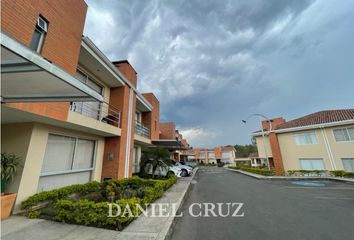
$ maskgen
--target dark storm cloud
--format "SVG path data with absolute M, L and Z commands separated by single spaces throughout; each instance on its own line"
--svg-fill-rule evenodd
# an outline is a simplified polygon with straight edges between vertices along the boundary
M 194 146 L 207 146 L 250 142 L 249 133 L 258 127 L 258 119 L 252 119 L 248 125 L 240 125 L 240 120 L 252 113 L 259 112 L 272 117 L 283 116 L 289 119 L 324 109 L 353 107 L 354 71 L 353 60 L 354 36 L 351 24 L 354 20 L 354 6 L 350 0 L 337 1 L 283 0 L 274 1 L 256 0 L 243 0 L 217 1 L 213 0 L 183 1 L 100 1 L 88 0 L 89 9 L 85 32 L 112 60 L 127 59 L 133 64 L 138 73 L 139 87 L 142 92 L 152 91 L 161 99 L 161 120 L 174 120 L 190 139 Z

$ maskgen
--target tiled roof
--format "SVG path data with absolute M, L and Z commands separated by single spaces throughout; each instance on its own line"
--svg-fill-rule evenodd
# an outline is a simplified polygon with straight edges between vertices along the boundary
M 257 158 L 258 156 L 258 152 L 253 152 L 249 154 L 249 157 L 252 158 Z
M 322 124 L 328 123 L 337 122 L 348 120 L 354 120 L 354 109 L 340 109 L 338 110 L 329 110 L 321 111 L 307 115 L 303 117 L 292 120 L 279 125 L 276 128 L 276 130 L 283 129 L 299 127 Z

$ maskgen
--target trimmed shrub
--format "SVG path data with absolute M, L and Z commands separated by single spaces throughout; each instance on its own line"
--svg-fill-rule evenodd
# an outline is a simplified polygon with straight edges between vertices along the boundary
M 272 170 L 261 168 L 253 167 L 243 166 L 239 166 L 233 167 L 231 166 L 228 168 L 233 169 L 240 170 L 249 172 L 266 176 L 274 176 L 275 174 L 276 173 Z
M 34 195 L 22 203 L 22 208 L 29 211 L 27 215 L 31 218 L 42 217 L 48 218 L 57 221 L 118 230 L 122 230 L 126 226 L 139 215 L 142 211 L 135 205 L 139 204 L 143 207 L 151 203 L 162 196 L 164 192 L 174 184 L 177 180 L 177 176 L 173 176 L 165 180 L 145 179 L 134 177 L 118 180 L 109 180 L 101 183 L 95 182 L 73 185 L 50 191 L 42 192 Z M 128 205 L 134 216 L 120 215 L 117 217 L 108 217 L 109 203 L 114 203 L 119 205 L 122 210 Z M 34 207 L 42 204 L 47 203 L 45 208 L 40 209 L 43 211 L 33 211 Z
M 352 178 L 354 178 L 354 172 L 347 172 L 343 170 L 337 170 L 335 171 L 330 171 L 330 175 L 336 177 Z

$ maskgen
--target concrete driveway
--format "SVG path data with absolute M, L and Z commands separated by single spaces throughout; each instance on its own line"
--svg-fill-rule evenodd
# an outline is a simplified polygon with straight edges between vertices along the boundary
M 212 167 L 199 169 L 190 193 L 182 208 L 183 216 L 178 219 L 172 235 L 172 240 L 187 239 L 278 239 L 309 239 L 314 240 L 319 239 L 323 240 L 344 239 L 352 239 L 354 232 L 354 185 L 334 182 L 320 182 L 325 185 L 313 186 L 303 186 L 294 184 L 290 181 L 279 181 L 259 180 L 220 168 Z M 189 206 L 196 202 L 211 202 L 215 203 L 230 202 L 244 203 L 243 209 L 245 217 L 192 217 L 188 212 Z

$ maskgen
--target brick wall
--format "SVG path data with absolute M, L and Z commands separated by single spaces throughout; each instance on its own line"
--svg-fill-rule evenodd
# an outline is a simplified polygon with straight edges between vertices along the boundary
M 151 139 L 155 140 L 159 139 L 160 125 L 160 120 L 159 122 L 160 116 L 160 105 L 159 101 L 153 93 L 143 93 L 144 98 L 152 105 L 153 109 L 151 112 L 142 113 L 142 123 L 150 129 L 151 135 Z
M 163 123 L 160 123 L 160 133 L 159 138 L 162 139 L 175 139 L 175 134 L 176 128 L 175 123 L 171 122 L 167 122 Z
M 286 122 L 286 120 L 284 118 L 280 117 L 278 118 L 270 119 L 272 126 L 272 130 L 273 130 L 279 125 Z M 270 121 L 264 120 L 262 122 L 262 126 L 265 131 L 268 131 L 270 129 L 269 122 Z
M 283 164 L 282 157 L 278 140 L 276 133 L 272 132 L 269 135 L 269 139 L 272 152 L 273 156 L 274 167 L 276 172 L 276 175 L 281 175 L 284 173 L 284 169 Z
M 118 69 L 136 89 L 137 86 L 137 74 L 135 70 L 130 63 L 126 60 L 121 60 L 123 61 L 114 61 L 113 63 Z
M 30 45 L 39 14 L 48 21 L 48 30 L 42 48 L 41 55 L 71 74 L 74 75 L 76 71 L 79 55 L 81 41 L 87 9 L 86 3 L 82 0 L 70 1 L 72 0 L 49 0 L 45 1 L 35 0 L 1 0 L 1 30 L 7 34 L 28 46 Z M 69 109 L 69 103 L 55 103 L 13 103 L 8 105 L 22 110 L 49 117 L 66 121 Z

